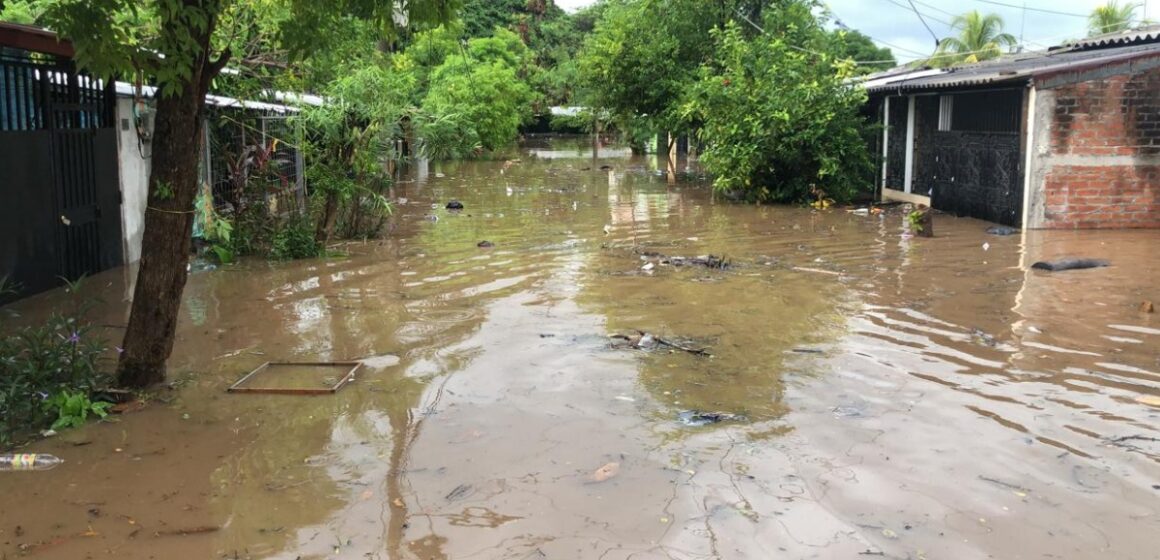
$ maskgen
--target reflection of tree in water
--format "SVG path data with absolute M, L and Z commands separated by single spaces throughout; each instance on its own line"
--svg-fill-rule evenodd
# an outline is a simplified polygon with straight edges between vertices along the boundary
M 691 347 L 710 346 L 715 357 L 706 358 L 662 347 L 648 353 L 641 351 L 639 382 L 674 420 L 679 410 L 717 411 L 744 415 L 751 421 L 773 420 L 788 412 L 782 401 L 786 375 L 784 357 L 796 347 L 833 340 L 842 324 L 835 301 L 845 289 L 833 282 L 756 265 L 722 272 L 696 267 L 677 269 L 665 266 L 643 275 L 631 239 L 609 242 L 617 248 L 602 252 L 593 270 L 596 275 L 585 282 L 579 300 L 584 308 L 606 316 L 609 334 L 646 331 L 670 338 L 687 338 Z M 646 208 L 634 208 L 636 226 L 648 231 L 647 250 L 692 257 L 707 246 L 744 265 L 781 248 L 768 246 L 768 238 L 750 236 L 743 216 L 761 217 L 751 212 L 736 212 L 732 206 L 708 206 L 705 199 L 686 200 L 684 193 L 667 193 L 667 198 L 651 197 L 649 191 L 662 188 L 643 180 L 627 186 L 631 199 L 649 201 Z

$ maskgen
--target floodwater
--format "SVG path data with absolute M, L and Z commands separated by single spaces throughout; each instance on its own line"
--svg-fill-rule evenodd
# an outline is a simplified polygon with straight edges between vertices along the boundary
M 437 165 L 397 186 L 399 204 L 387 239 L 341 246 L 349 257 L 275 264 L 254 260 L 191 276 L 170 371 L 173 387 L 155 394 L 145 409 L 35 443 L 28 449 L 60 455 L 67 463 L 48 473 L 0 473 L 0 558 L 463 559 L 1068 558 L 1155 559 L 1160 523 L 1160 319 L 1138 309 L 1143 300 L 1160 302 L 1160 232 L 1031 232 L 1008 237 L 985 235 L 986 222 L 938 216 L 933 239 L 905 239 L 900 211 L 862 217 L 842 209 L 739 206 L 712 200 L 703 177 L 683 173 L 671 184 L 656 162 L 609 150 L 594 160 L 585 140 L 537 139 L 510 165 L 500 161 Z M 331 396 L 227 394 L 225 388 L 266 361 L 342 361 L 365 359 L 355 381 Z M 102 295 L 108 335 L 126 322 L 127 271 L 91 278 L 87 288 Z M 1050 273 L 1028 269 L 1037 260 L 1063 256 L 1108 258 L 1110 268 Z M 712 358 L 669 346 L 638 350 L 608 337 L 642 331 L 685 349 L 708 349 Z M 725 270 L 663 264 L 667 257 L 710 255 L 731 261 Z M 26 318 L 45 312 L 57 298 L 51 293 L 9 307 Z M 467 206 L 459 215 L 441 208 L 451 198 Z

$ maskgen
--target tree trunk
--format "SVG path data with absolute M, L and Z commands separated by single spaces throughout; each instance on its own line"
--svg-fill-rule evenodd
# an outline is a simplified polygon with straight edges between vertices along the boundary
M 324 210 L 317 225 L 315 239 L 320 243 L 328 243 L 332 236 L 334 227 L 336 222 L 340 204 L 339 198 L 337 193 L 331 192 L 326 195 Z
M 203 30 L 189 27 L 187 22 L 170 20 L 163 25 L 162 34 L 190 34 L 203 49 L 192 63 L 192 76 L 185 84 L 172 84 L 168 93 L 158 92 L 157 107 L 141 256 L 129 321 L 118 366 L 118 384 L 127 387 L 145 387 L 164 380 L 167 360 L 172 352 L 182 294 L 186 281 L 191 242 L 194 202 L 198 188 L 198 166 L 202 143 L 205 96 L 209 83 L 228 59 L 228 52 L 216 61 L 209 60 L 209 44 L 216 21 L 216 12 L 212 12 L 209 25 Z M 210 2 L 183 0 L 187 4 L 209 9 Z

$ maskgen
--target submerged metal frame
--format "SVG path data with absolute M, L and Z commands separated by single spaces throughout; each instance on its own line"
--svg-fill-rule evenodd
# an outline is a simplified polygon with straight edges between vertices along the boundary
M 353 379 L 356 372 L 362 364 L 358 362 L 266 362 L 244 376 L 228 388 L 226 392 L 235 393 L 301 395 L 317 395 L 334 394 Z M 324 367 L 345 366 L 351 366 L 346 374 L 339 379 L 332 386 L 320 389 L 298 388 L 265 388 L 259 387 L 251 388 L 242 386 L 253 377 L 269 369 L 273 366 L 320 366 Z

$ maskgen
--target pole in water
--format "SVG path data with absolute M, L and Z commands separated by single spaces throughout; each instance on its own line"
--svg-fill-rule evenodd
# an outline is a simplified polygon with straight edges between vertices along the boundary
M 0 454 L 0 471 L 40 471 L 49 470 L 63 463 L 63 460 L 53 455 L 29 453 L 31 454 Z

